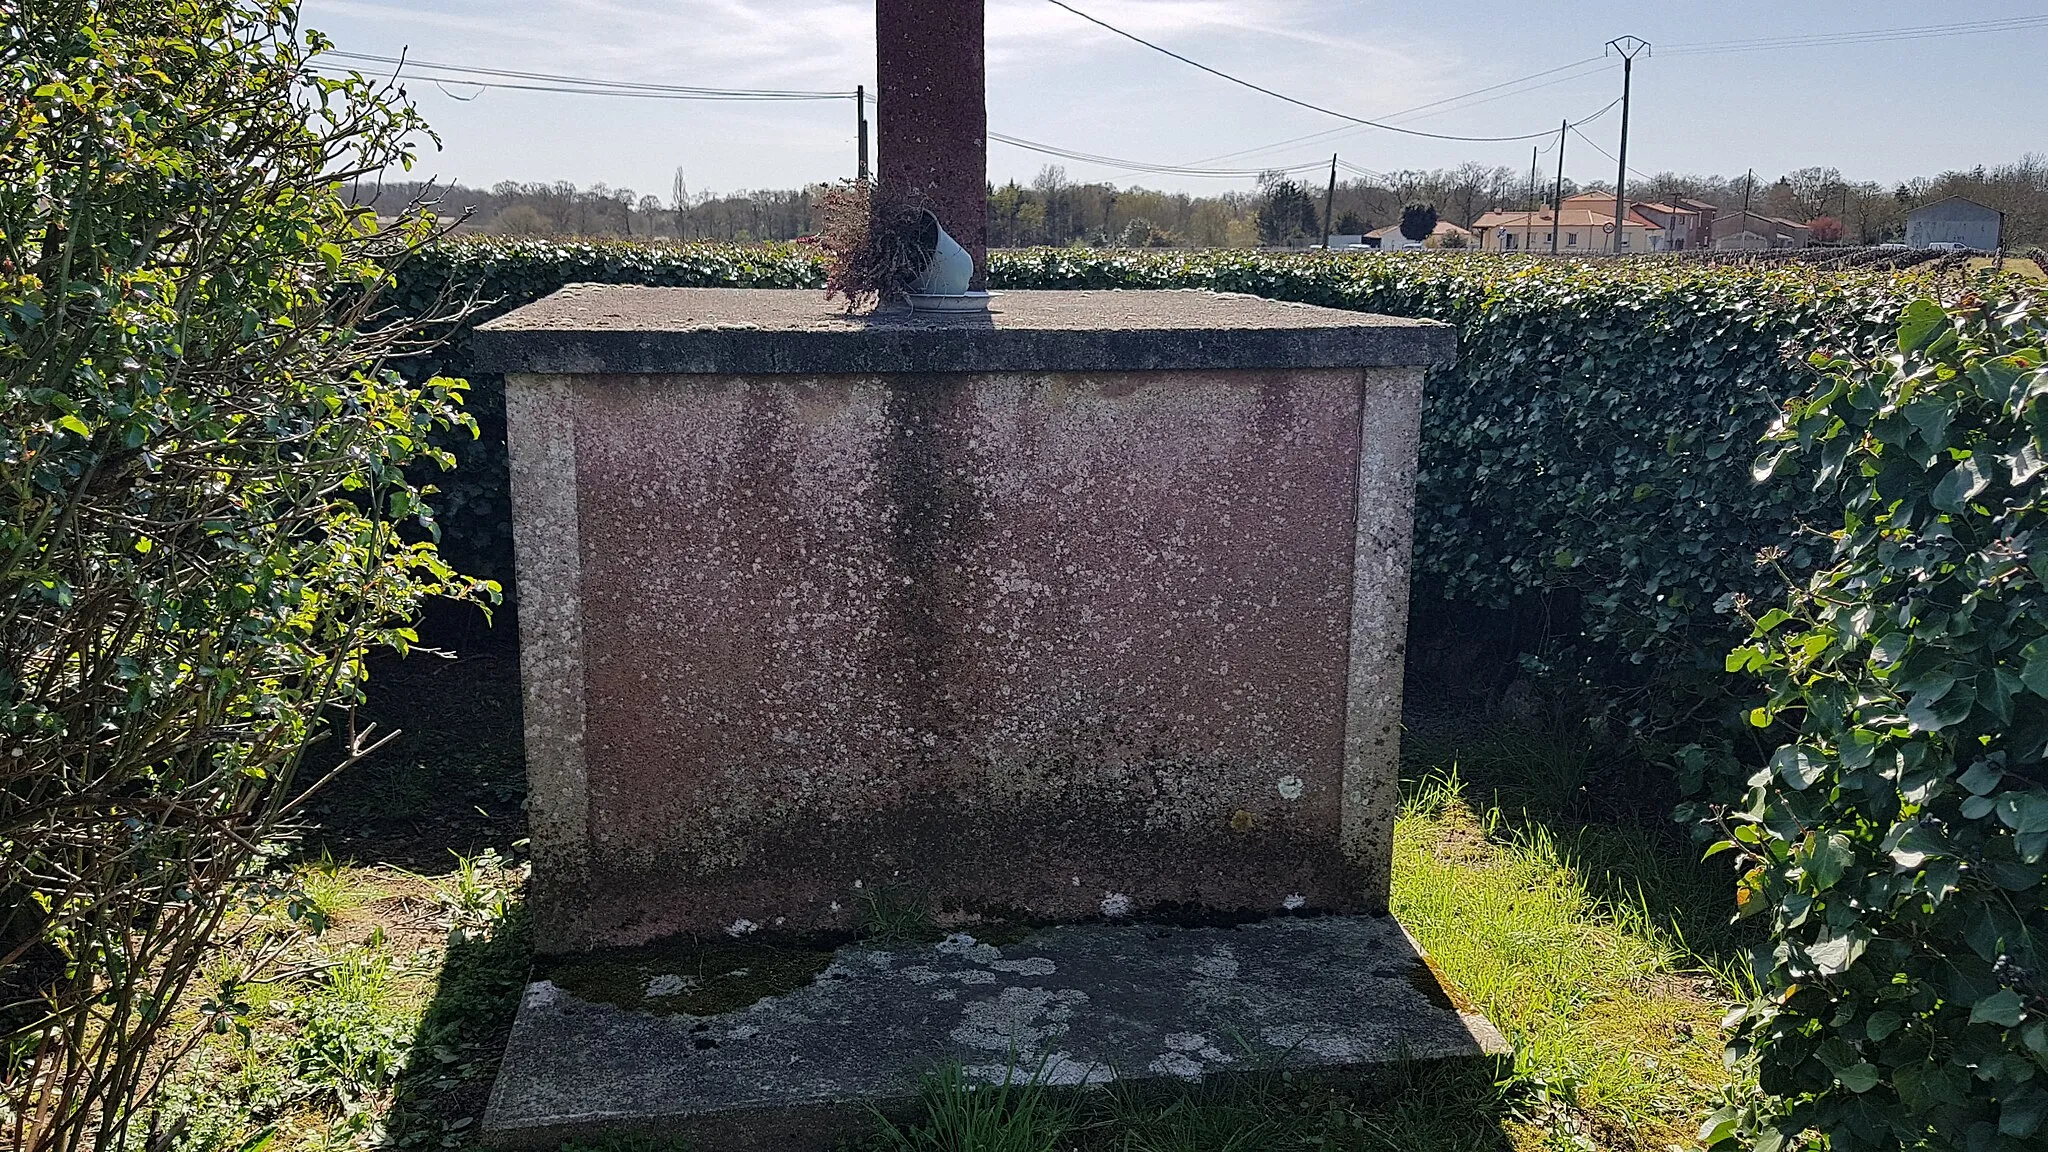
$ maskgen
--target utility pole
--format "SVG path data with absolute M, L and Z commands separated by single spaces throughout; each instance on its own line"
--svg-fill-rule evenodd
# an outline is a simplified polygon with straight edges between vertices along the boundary
M 1647 52 L 1651 46 L 1648 42 L 1631 35 L 1608 42 L 1603 52 L 1611 51 L 1619 54 L 1624 62 L 1624 85 L 1615 204 L 1615 224 L 1613 251 L 1617 255 L 1621 250 L 1624 233 L 1623 223 L 1626 218 L 1625 183 L 1627 172 L 1626 162 L 1630 105 L 1630 86 L 1633 60 L 1638 54 Z
M 1328 184 L 1326 192 L 1325 210 L 1323 216 L 1323 230 L 1325 237 L 1324 247 L 1327 251 L 1332 230 L 1332 214 L 1334 195 L 1334 190 L 1337 174 L 1337 154 L 1333 153 Z
M 1533 229 L 1538 198 L 1537 186 L 1539 149 L 1532 144 L 1531 170 L 1528 195 L 1525 201 L 1525 229 L 1523 243 L 1526 247 L 1532 247 L 1534 238 Z
M 1550 239 L 1550 252 L 1555 255 L 1558 251 L 1559 225 L 1561 220 L 1562 184 L 1564 165 L 1566 136 L 1570 127 L 1568 119 L 1561 123 L 1560 136 L 1558 147 L 1559 154 L 1555 189 L 1553 201 L 1553 223 Z
M 857 141 L 857 178 L 864 182 L 870 177 L 868 122 L 865 113 L 865 85 L 857 85 L 856 91 Z

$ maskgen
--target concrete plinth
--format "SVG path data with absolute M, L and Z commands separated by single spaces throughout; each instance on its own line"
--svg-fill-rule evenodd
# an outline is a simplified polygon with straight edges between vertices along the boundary
M 544 953 L 637 943 L 679 933 L 846 929 L 861 884 L 896 884 L 956 924 L 987 914 L 1036 921 L 1144 914 L 1155 908 L 1384 910 L 1394 808 L 1414 465 L 1423 367 L 1449 358 L 1453 332 L 1442 325 L 1199 292 L 1031 292 L 1000 295 L 990 316 L 845 315 L 813 293 L 575 286 L 478 329 L 478 362 L 506 373 L 525 686 L 537 942 Z
M 919 1076 L 956 1062 L 970 1082 L 1030 1081 L 1070 1086 L 1150 1079 L 1190 1081 L 1255 1071 L 1310 1070 L 1366 1078 L 1397 1063 L 1482 1059 L 1507 1053 L 1492 1026 L 1459 1005 L 1391 917 L 1278 918 L 1236 927 L 1065 926 L 999 948 L 957 935 L 940 944 L 898 949 L 846 948 L 807 986 L 714 1016 L 663 1015 L 631 1006 L 585 1002 L 546 979 L 528 986 L 483 1124 L 487 1140 L 536 1148 L 601 1131 L 685 1137 L 706 1150 L 813 1149 L 872 1125 L 870 1107 L 894 1111 L 914 1096 Z M 646 989 L 662 993 L 694 977 L 652 966 Z

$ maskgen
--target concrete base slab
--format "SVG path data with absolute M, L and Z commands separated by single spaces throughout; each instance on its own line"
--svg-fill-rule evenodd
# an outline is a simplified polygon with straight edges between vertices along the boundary
M 664 1015 L 581 1000 L 546 979 L 528 986 L 484 1119 L 485 1137 L 500 1145 L 535 1147 L 601 1131 L 686 1137 L 705 1150 L 824 1148 L 844 1133 L 872 1125 L 870 1108 L 890 1109 L 913 1098 L 921 1075 L 956 1061 L 970 1081 L 1039 1080 L 1063 1086 L 1147 1079 L 1188 1080 L 1275 1068 L 1369 1074 L 1398 1064 L 1502 1056 L 1508 1048 L 1494 1028 L 1442 986 L 1425 957 L 1393 917 L 1281 918 L 1221 928 L 1094 924 L 1055 927 L 1002 947 L 957 934 L 939 943 L 888 949 L 848 945 L 811 984 L 717 1016 Z

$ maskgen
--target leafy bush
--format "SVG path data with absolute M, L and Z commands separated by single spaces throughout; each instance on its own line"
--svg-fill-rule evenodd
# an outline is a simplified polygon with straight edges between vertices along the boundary
M 1769 1100 L 1732 1105 L 1709 1122 L 1703 1138 L 1774 1152 L 1818 1131 L 1837 1152 L 1922 1147 L 2016 1152 L 2048 1142 L 2048 667 L 2048 308 L 2038 299 L 1990 301 L 1967 297 L 1950 312 L 1924 298 L 1904 309 L 1890 356 L 1822 356 L 1817 392 L 1786 407 L 1758 475 L 1809 479 L 1811 492 L 1842 511 L 1830 556 L 1782 605 L 1752 618 L 1753 634 L 1726 666 L 1759 674 L 1771 692 L 1751 720 L 1796 732 L 1751 779 L 1745 803 L 1718 816 L 1728 836 L 1714 847 L 1740 857 L 1739 911 L 1768 922 L 1771 942 L 1754 960 L 1765 990 L 1733 1018 L 1736 1052 L 1755 1056 Z
M 289 0 L 105 0 L 20 5 L 0 25 L 0 514 L 0 1015 L 8 1041 L 0 1066 L 9 1148 L 120 1148 L 179 1044 L 161 1041 L 180 1010 L 221 1031 L 242 1022 L 242 973 L 226 976 L 203 998 L 186 994 L 235 924 L 263 925 L 240 911 L 278 895 L 258 883 L 295 799 L 294 770 L 331 706 L 357 698 L 369 649 L 410 644 L 409 620 L 425 597 L 490 592 L 455 576 L 436 554 L 425 489 L 406 467 L 450 462 L 429 438 L 470 424 L 457 380 L 405 381 L 384 367 L 440 309 L 430 300 L 372 336 L 390 266 L 431 237 L 417 216 L 386 232 L 339 194 L 347 180 L 405 160 L 417 117 L 369 81 L 316 74 L 317 36 L 300 37 Z M 347 733 L 343 761 L 367 750 L 366 733 Z

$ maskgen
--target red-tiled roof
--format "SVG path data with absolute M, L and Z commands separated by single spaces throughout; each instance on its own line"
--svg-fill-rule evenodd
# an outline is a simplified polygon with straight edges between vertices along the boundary
M 1525 227 L 1550 228 L 1553 215 L 1547 210 L 1538 212 L 1505 212 L 1495 211 L 1484 214 L 1475 221 L 1475 229 L 1505 226 L 1518 228 Z M 1559 222 L 1559 227 L 1596 227 L 1613 222 L 1613 212 L 1599 212 L 1592 209 L 1565 207 Z M 1663 230 L 1662 225 L 1632 212 L 1626 224 L 1650 230 Z

